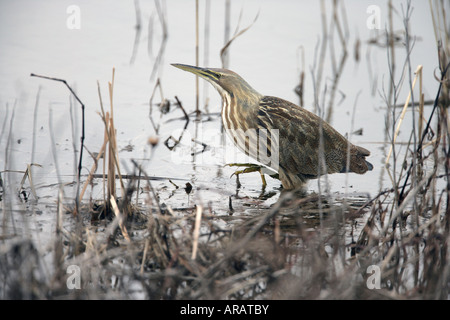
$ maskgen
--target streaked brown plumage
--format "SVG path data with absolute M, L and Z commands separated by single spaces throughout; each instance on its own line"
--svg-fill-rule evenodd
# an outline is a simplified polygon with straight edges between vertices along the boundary
M 264 141 L 264 147 L 268 149 L 267 157 L 271 157 L 273 152 L 278 149 L 278 162 L 276 167 L 268 165 L 277 171 L 284 189 L 293 189 L 302 186 L 306 180 L 314 178 L 324 174 L 351 172 L 363 174 L 374 167 L 364 159 L 371 153 L 364 148 L 353 145 L 330 125 L 313 113 L 292 103 L 276 97 L 264 96 L 256 91 L 243 79 L 231 70 L 211 68 L 202 68 L 179 64 L 172 64 L 180 69 L 191 72 L 207 80 L 217 89 L 223 100 L 221 115 L 224 126 L 236 145 L 247 154 L 260 161 L 259 142 Z M 277 129 L 278 137 L 268 134 L 268 139 L 262 139 L 259 133 Z M 253 144 L 257 148 L 252 151 Z

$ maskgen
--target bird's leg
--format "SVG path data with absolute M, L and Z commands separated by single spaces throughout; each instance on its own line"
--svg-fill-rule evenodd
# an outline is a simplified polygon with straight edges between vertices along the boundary
M 259 172 L 261 177 L 263 190 L 265 188 L 267 184 L 263 173 L 262 172 L 262 166 L 254 164 L 249 163 L 245 164 L 241 163 L 234 163 L 232 164 L 228 164 L 226 165 L 231 167 L 233 166 L 242 167 L 246 167 L 246 168 L 242 170 L 238 170 L 233 173 L 232 176 L 235 175 L 239 180 L 239 175 L 241 174 L 255 172 Z

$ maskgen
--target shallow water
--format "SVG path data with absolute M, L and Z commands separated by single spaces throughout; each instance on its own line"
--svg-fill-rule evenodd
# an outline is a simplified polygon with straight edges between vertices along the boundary
M 215 214 L 228 214 L 230 196 L 235 214 L 250 213 L 268 207 L 278 199 L 280 182 L 269 178 L 265 193 L 273 195 L 265 200 L 257 200 L 262 191 L 260 176 L 256 173 L 240 176 L 241 188 L 237 191 L 233 168 L 222 166 L 230 162 L 218 143 L 220 139 L 220 98 L 213 88 L 200 81 L 200 109 L 204 112 L 204 100 L 209 98 L 208 109 L 210 113 L 197 122 L 192 116 L 176 153 L 163 144 L 171 136 L 178 138 L 185 123 L 182 112 L 174 102 L 177 95 L 188 114 L 195 110 L 195 77 L 172 67 L 170 63 L 195 64 L 195 1 L 169 1 L 162 7 L 166 12 L 168 37 L 159 63 L 154 63 L 163 42 L 163 29 L 154 3 L 139 2 L 142 27 L 137 34 L 134 2 L 84 1 L 21 1 L 0 2 L 0 124 L 0 170 L 13 172 L 2 172 L 6 191 L 17 192 L 27 163 L 38 163 L 41 167 L 32 167 L 33 179 L 39 200 L 33 208 L 44 212 L 53 210 L 59 191 L 57 183 L 72 184 L 64 188 L 67 199 L 75 197 L 74 184 L 79 151 L 81 110 L 62 83 L 29 77 L 33 73 L 65 79 L 74 89 L 86 108 L 85 149 L 97 153 L 103 143 L 104 127 L 99 115 L 100 108 L 97 87 L 99 81 L 104 107 L 109 109 L 108 83 L 115 67 L 114 96 L 114 116 L 123 174 L 135 174 L 131 158 L 141 163 L 148 175 L 163 178 L 152 182 L 162 201 L 174 207 L 187 207 L 198 203 L 211 207 Z M 229 47 L 229 68 L 237 72 L 260 92 L 298 103 L 299 98 L 294 92 L 301 70 L 305 72 L 305 108 L 314 112 L 314 94 L 313 77 L 317 77 L 317 58 L 323 36 L 320 1 L 233 1 L 231 5 L 231 35 L 239 24 L 241 30 L 257 21 Z M 351 134 L 351 142 L 371 150 L 370 160 L 375 170 L 364 175 L 333 175 L 321 180 L 320 192 L 327 188 L 332 196 L 362 199 L 373 196 L 392 184 L 383 168 L 389 144 L 386 140 L 385 120 L 386 112 L 383 91 L 387 91 L 389 72 L 386 48 L 369 44 L 369 40 L 381 34 L 387 22 L 387 3 L 379 2 L 381 30 L 369 30 L 367 26 L 368 8 L 374 1 L 347 1 L 345 5 L 347 24 L 347 59 L 339 80 L 331 123 L 341 134 L 350 134 L 362 127 L 362 135 Z M 416 39 L 411 57 L 412 72 L 419 65 L 424 65 L 423 89 L 425 100 L 434 99 L 438 86 L 433 75 L 437 67 L 436 45 L 428 2 L 412 1 L 414 7 L 410 31 Z M 224 44 L 224 2 L 211 2 L 209 52 L 207 59 L 204 53 L 205 7 L 201 1 L 200 12 L 200 65 L 219 67 L 221 63 L 219 54 Z M 333 73 L 332 59 L 328 47 L 318 97 L 321 111 L 329 104 Z M 155 130 L 149 117 L 149 102 L 158 77 L 164 96 L 172 102 L 170 112 L 161 115 L 157 104 L 162 100 L 158 89 L 153 99 L 152 118 L 159 130 Z M 398 142 L 399 160 L 407 149 L 401 144 L 408 141 L 413 114 L 407 112 Z M 66 25 L 72 21 L 72 11 L 66 12 L 74 3 L 80 11 L 79 28 L 71 29 Z M 95 188 L 87 191 L 86 198 L 102 199 L 102 189 L 99 179 Z M 401 44 L 395 48 L 397 69 L 405 62 L 405 49 Z M 395 30 L 402 30 L 402 8 L 396 3 Z M 333 36 L 336 64 L 340 59 L 342 50 L 334 30 Z M 85 151 L 83 161 L 83 178 L 94 162 Z M 319 192 L 319 180 L 311 180 L 307 186 L 307 192 Z M 397 103 L 403 104 L 406 98 L 408 84 L 403 84 Z M 147 143 L 148 137 L 159 137 L 159 144 L 152 150 Z M 12 207 L 29 208 L 30 204 L 13 200 Z M 356 41 L 361 41 L 358 62 L 354 57 Z M 190 142 L 193 138 L 210 146 L 203 153 L 201 144 Z M 194 190 L 188 196 L 183 188 L 188 181 Z M 327 26 L 330 22 L 331 6 L 327 3 Z M 300 47 L 304 53 L 303 66 Z M 427 106 L 425 112 L 429 114 L 431 107 Z M 28 197 L 33 198 L 28 187 Z

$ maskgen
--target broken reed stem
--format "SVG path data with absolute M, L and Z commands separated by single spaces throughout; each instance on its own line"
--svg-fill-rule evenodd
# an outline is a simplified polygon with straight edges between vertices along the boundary
M 115 170 L 117 169 L 121 190 L 123 195 L 125 194 L 125 190 L 118 160 L 117 151 L 116 138 L 115 133 L 115 129 L 113 126 L 112 117 L 111 117 L 108 125 L 105 118 L 106 127 L 106 131 L 108 136 L 109 146 L 109 150 L 108 155 L 109 153 L 108 164 L 108 177 L 115 177 Z M 108 179 L 108 183 L 110 195 L 115 195 L 115 179 Z
M 107 142 L 108 142 L 106 134 L 105 133 L 104 141 L 102 146 L 99 152 L 94 160 L 94 164 L 93 164 L 88 176 L 87 180 L 86 180 L 80 193 L 79 200 L 81 202 L 83 198 L 85 192 L 92 179 L 94 176 L 95 171 L 96 171 L 98 166 L 98 162 L 100 159 L 104 154 L 106 147 Z
M 393 143 L 394 145 L 399 134 L 400 128 L 402 124 L 405 115 L 412 96 L 412 90 L 414 90 L 417 81 L 420 77 L 420 97 L 422 97 L 422 74 L 423 66 L 419 65 L 416 70 L 411 90 L 410 90 L 401 113 L 396 129 L 394 133 L 393 142 L 390 147 L 387 158 L 386 157 L 385 165 L 388 165 L 393 149 Z M 419 117 L 419 122 L 422 122 L 421 117 Z
M 115 177 L 115 172 L 114 159 L 116 155 L 114 143 L 115 139 L 114 116 L 113 109 L 114 111 L 113 104 L 113 95 L 114 77 L 115 71 L 113 67 L 112 76 L 112 82 L 108 82 L 109 95 L 110 101 L 110 122 L 108 123 L 109 131 L 108 166 L 108 177 Z M 108 179 L 108 199 L 114 198 L 115 194 L 115 178 L 111 179 Z
M 183 113 L 186 121 L 189 122 L 189 120 L 190 122 L 189 117 L 187 113 L 183 107 L 181 101 L 177 98 L 179 97 L 175 96 L 176 101 L 178 106 L 179 106 Z
M 33 182 L 32 176 L 32 172 L 31 167 L 33 166 L 37 166 L 42 168 L 42 166 L 38 164 L 30 163 L 32 164 L 27 164 L 27 168 L 21 181 L 19 190 L 23 190 L 23 186 L 26 180 L 27 177 L 28 179 L 33 196 L 36 201 L 38 199 Z
M 106 145 L 109 141 L 108 148 L 108 158 L 107 175 L 105 174 L 106 162 L 106 157 L 103 157 L 103 197 L 105 203 L 111 202 L 111 197 L 115 195 L 115 181 L 116 177 L 115 170 L 117 169 L 122 195 L 125 195 L 125 190 L 118 160 L 116 136 L 116 130 L 114 126 L 113 115 L 113 96 L 114 82 L 115 68 L 113 68 L 112 75 L 112 82 L 108 83 L 110 102 L 110 107 L 111 117 L 109 112 L 104 111 L 102 99 L 99 82 L 97 81 L 98 92 L 101 110 L 100 116 L 105 126 L 104 141 L 100 150 L 89 173 L 88 177 L 83 186 L 83 188 L 79 196 L 79 201 L 81 201 L 88 185 L 92 179 L 97 168 L 97 164 L 101 157 L 105 154 Z M 107 182 L 107 189 L 106 187 L 107 198 L 105 192 L 105 185 L 106 177 L 108 177 Z
M 128 233 L 125 225 L 124 224 L 124 217 L 122 213 L 120 211 L 117 205 L 117 203 L 114 196 L 112 194 L 110 200 L 110 201 L 113 211 L 115 215 L 118 220 L 119 227 L 124 238 L 129 242 L 131 242 L 131 240 Z
M 78 215 L 79 205 L 79 194 L 80 190 L 79 190 L 82 165 L 83 152 L 84 148 L 85 132 L 85 106 L 67 82 L 66 80 L 45 76 L 35 74 L 31 72 L 30 76 L 35 77 L 61 82 L 66 86 L 75 98 L 80 104 L 82 109 L 82 127 L 81 138 L 80 153 L 78 166 L 77 185 L 77 194 L 75 200 L 75 209 L 73 213 L 74 215 Z

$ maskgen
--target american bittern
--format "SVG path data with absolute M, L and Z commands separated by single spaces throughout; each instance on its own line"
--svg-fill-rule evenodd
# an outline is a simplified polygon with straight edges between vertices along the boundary
M 300 187 L 309 179 L 316 178 L 324 174 L 352 172 L 359 174 L 363 174 L 374 167 L 364 159 L 371 153 L 364 148 L 353 145 L 330 125 L 312 112 L 277 97 L 265 96 L 254 90 L 247 82 L 234 72 L 226 69 L 208 68 L 203 68 L 180 64 L 172 64 L 178 68 L 196 74 L 211 83 L 217 90 L 222 98 L 222 104 L 221 116 L 224 127 L 233 140 L 237 147 L 255 159 L 277 171 L 284 189 L 294 189 Z

